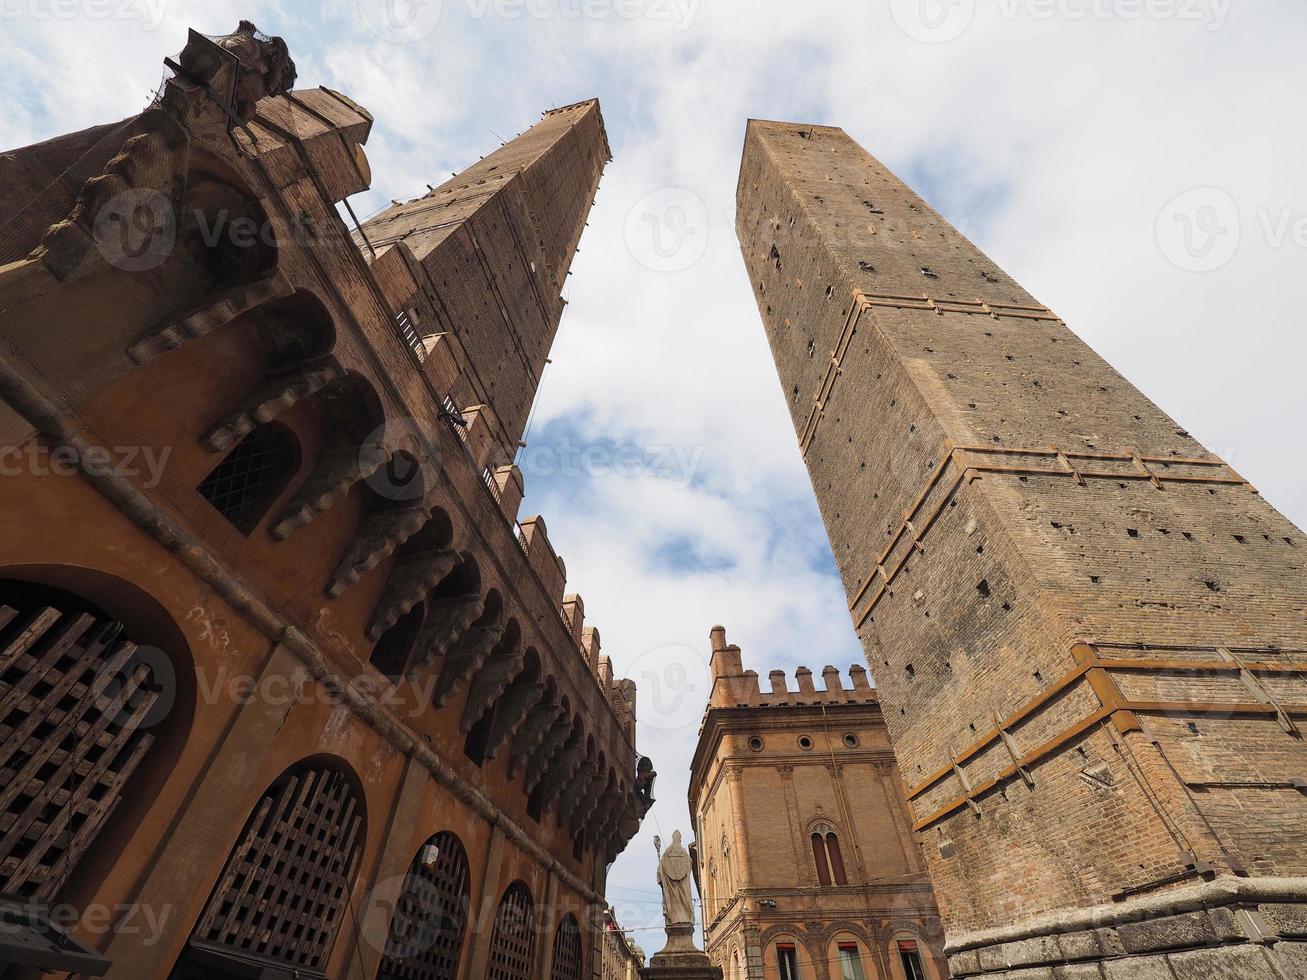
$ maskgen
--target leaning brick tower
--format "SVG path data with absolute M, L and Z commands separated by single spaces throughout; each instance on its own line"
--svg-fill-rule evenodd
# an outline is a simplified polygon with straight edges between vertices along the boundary
M 913 820 L 941 906 L 952 973 L 961 977 L 1305 976 L 1307 961 L 1307 757 L 1299 729 L 1307 712 L 1307 538 L 1224 461 L 1213 456 L 875 159 L 837 128 L 754 121 L 748 127 L 738 191 L 737 231 L 781 381 L 904 778 Z

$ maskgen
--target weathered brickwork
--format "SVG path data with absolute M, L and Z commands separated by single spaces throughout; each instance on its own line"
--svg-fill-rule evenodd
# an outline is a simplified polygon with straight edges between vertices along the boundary
M 909 795 L 909 802 L 952 941 L 1044 915 L 1151 894 L 1217 875 L 1307 875 L 1307 838 L 1293 829 L 1307 819 L 1307 753 L 1295 731 L 1307 709 L 1306 535 L 1266 503 L 1233 469 L 1209 453 L 902 183 L 837 128 L 754 121 L 748 126 L 736 220 L 744 258 Z
M 371 181 L 363 149 L 373 118 L 341 92 L 295 87 L 286 45 L 245 23 L 216 42 L 193 33 L 152 106 L 130 120 L 4 154 L 0 187 L 0 454 L 0 744 L 1 974 L 17 944 L 15 900 L 59 908 L 69 941 L 22 951 L 43 976 L 106 975 L 115 980 L 252 976 L 368 980 L 378 977 L 599 977 L 607 867 L 637 831 L 651 801 L 652 764 L 635 752 L 635 685 L 616 677 L 539 517 L 516 521 L 523 480 L 509 462 L 563 307 L 560 291 L 609 151 L 597 101 L 550 112 L 536 126 L 451 181 L 440 234 L 410 228 L 425 205 L 398 205 L 352 233 L 336 208 Z
M 942 929 L 920 851 L 915 841 L 877 695 L 860 664 L 843 677 L 836 667 L 824 667 L 820 688 L 809 669 L 800 667 L 793 688 L 782 671 L 772 671 L 763 691 L 756 672 L 744 670 L 739 647 L 727 644 L 724 628 L 712 630 L 712 689 L 692 766 L 689 802 L 696 829 L 696 849 L 707 953 L 728 980 L 776 980 L 781 976 L 779 958 L 791 946 L 801 978 L 844 980 L 843 961 L 854 960 L 867 980 L 904 980 L 904 956 L 914 957 L 929 980 L 946 977 Z M 813 834 L 820 836 L 820 858 L 814 849 Z

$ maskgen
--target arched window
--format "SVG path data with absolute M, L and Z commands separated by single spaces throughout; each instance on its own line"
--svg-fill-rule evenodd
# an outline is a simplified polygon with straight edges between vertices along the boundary
M 370 664 L 388 677 L 397 680 L 403 677 L 425 615 L 425 603 L 418 603 L 383 633 L 376 643 L 370 657 Z
M 778 973 L 780 980 L 800 980 L 799 965 L 799 957 L 797 944 L 793 942 L 778 942 L 775 947 L 775 951 Z
M 523 882 L 515 882 L 504 892 L 496 914 L 490 946 L 487 967 L 487 980 L 531 980 L 535 935 L 533 902 L 529 891 Z
M 847 885 L 848 881 L 837 834 L 828 824 L 819 824 L 814 827 L 810 837 L 819 884 L 824 887 L 832 885 Z
M 299 445 L 293 434 L 283 426 L 273 421 L 254 427 L 226 456 L 197 487 L 199 493 L 240 531 L 247 535 L 253 531 L 299 467 Z
M 248 975 L 236 965 L 264 964 L 279 968 L 268 972 L 284 972 L 288 966 L 310 976 L 322 976 L 337 931 L 344 919 L 348 894 L 362 850 L 363 822 L 360 801 L 344 773 L 320 762 L 289 769 L 264 792 L 225 866 L 173 975 L 173 980 L 204 980 Z
M 581 980 L 582 972 L 582 946 L 580 926 L 575 917 L 569 914 L 564 917 L 555 935 L 550 980 Z
M 894 953 L 902 967 L 905 980 L 926 980 L 926 974 L 921 955 L 918 941 L 914 938 L 896 938 L 893 943 Z
M 387 940 L 385 952 L 376 980 L 456 980 L 469 904 L 469 871 L 466 853 L 458 838 L 451 832 L 440 832 L 425 843 L 413 860 L 397 901 Z
M 0 784 L 0 892 L 39 902 L 56 901 L 76 867 L 123 798 L 125 785 L 155 739 L 147 731 L 160 692 L 154 689 L 158 650 L 136 647 L 124 633 L 123 626 L 83 600 L 59 590 L 5 580 L 0 585 Z
M 836 943 L 836 954 L 835 961 L 838 967 L 840 980 L 866 980 L 862 965 L 862 957 L 858 943 L 852 939 L 842 939 Z

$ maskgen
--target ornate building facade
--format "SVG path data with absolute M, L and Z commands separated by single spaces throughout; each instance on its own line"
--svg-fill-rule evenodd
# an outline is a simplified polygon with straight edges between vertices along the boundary
M 650 778 L 634 747 L 634 685 L 616 679 L 539 517 L 516 520 L 523 483 L 511 462 L 565 303 L 559 295 L 609 152 L 597 101 L 562 108 L 422 198 L 391 207 L 351 234 L 336 207 L 371 182 L 363 149 L 373 118 L 341 92 L 299 87 L 285 43 L 247 25 L 217 40 L 193 34 L 154 103 L 141 114 L 0 156 L 0 439 L 6 462 L 0 491 L 0 868 L 5 976 L 352 978 L 543 980 L 600 976 L 606 867 L 635 833 L 650 802 Z
M 712 688 L 692 766 L 689 799 L 696 830 L 696 856 L 707 954 L 728 980 L 943 980 L 942 931 L 925 865 L 911 830 L 900 777 L 889 742 L 879 701 L 862 666 L 853 666 L 846 686 L 839 670 L 826 666 L 820 690 L 807 667 L 799 669 L 793 691 L 783 671 L 771 670 L 767 691 L 761 690 L 757 671 L 743 669 L 740 647 L 727 644 L 724 628 L 712 630 Z
M 1286 977 L 1307 975 L 1307 753 L 1300 731 L 1307 713 L 1307 538 L 1224 461 L 1210 453 L 905 185 L 838 128 L 751 120 L 738 185 L 737 226 L 754 292 L 907 790 L 911 823 L 925 854 L 946 926 L 953 975 L 1003 977 Z
M 609 909 L 605 913 L 603 924 L 604 930 L 604 940 L 601 961 L 601 980 L 640 980 L 640 971 L 644 964 L 644 955 L 640 947 L 631 942 Z

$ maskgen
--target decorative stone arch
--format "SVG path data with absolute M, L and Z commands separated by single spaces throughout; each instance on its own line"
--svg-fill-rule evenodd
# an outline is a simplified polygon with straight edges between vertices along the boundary
M 834 885 L 848 885 L 848 876 L 840 842 L 842 836 L 836 824 L 823 815 L 809 820 L 805 836 L 812 853 L 818 884 L 823 887 Z
M 559 711 L 553 723 L 535 748 L 531 749 L 524 764 L 523 788 L 530 798 L 528 807 L 535 810 L 536 820 L 543 803 L 543 783 L 546 775 L 563 752 L 579 721 L 573 713 L 569 697 L 563 694 L 559 701 Z
M 913 952 L 917 954 L 924 980 L 942 980 L 936 965 L 931 943 L 923 936 L 920 923 L 899 919 L 891 921 L 883 931 L 885 936 L 884 947 L 892 980 L 916 980 L 908 974 L 903 961 L 903 954 Z
M 486 748 L 486 757 L 492 759 L 496 757 L 503 746 L 513 737 L 545 695 L 548 684 L 542 678 L 543 669 L 540 655 L 534 647 L 529 647 L 525 652 L 520 668 L 499 697 L 493 708 L 493 717 L 490 722 Z
M 782 924 L 763 931 L 760 940 L 764 964 L 775 973 L 779 973 L 779 958 L 781 946 L 792 945 L 795 951 L 799 976 L 819 976 L 810 949 L 812 938 L 807 931 L 798 929 L 788 924 Z M 822 948 L 818 942 L 818 949 Z
M 323 441 L 308 472 L 271 530 L 274 537 L 282 541 L 341 500 L 360 481 L 369 477 L 390 458 L 386 449 L 374 436 L 385 420 L 381 399 L 369 380 L 352 372 L 332 380 L 314 393 L 309 402 L 315 409 Z
M 204 447 L 214 453 L 224 452 L 259 424 L 270 421 L 303 400 L 312 396 L 332 382 L 345 376 L 346 372 L 332 356 L 336 340 L 336 328 L 331 315 L 318 297 L 308 290 L 300 289 L 287 296 L 275 298 L 257 306 L 247 314 L 262 354 L 262 375 L 236 404 L 210 428 L 202 439 Z
M 856 955 L 865 977 L 870 978 L 881 976 L 883 964 L 880 947 L 871 931 L 855 920 L 838 920 L 823 923 L 823 941 L 824 957 L 827 962 L 837 967 L 841 959 L 839 948 L 841 944 L 856 946 Z M 834 974 L 839 975 L 837 968 Z
M 327 593 L 338 594 L 381 560 L 388 548 L 395 556 L 381 594 L 373 610 L 367 630 L 369 637 L 377 639 L 411 608 L 423 600 L 464 562 L 471 562 L 460 572 L 470 591 L 478 591 L 480 579 L 479 571 L 470 556 L 461 556 L 454 548 L 454 526 L 444 509 L 434 508 L 428 512 L 415 531 L 408 533 L 402 542 L 397 537 L 376 543 L 375 547 L 351 549 L 338 567 Z
M 519 880 L 510 884 L 503 894 L 496 912 L 486 965 L 486 980 L 530 980 L 532 973 L 536 928 L 534 903 L 528 886 Z
M 407 673 L 411 677 L 417 675 L 439 656 L 453 656 L 454 648 L 469 644 L 479 647 L 490 645 L 501 636 L 505 628 L 503 599 L 497 589 L 491 589 L 482 596 L 480 573 L 475 560 L 467 552 L 457 555 L 453 570 L 441 580 L 426 598 L 428 613 Z
M 401 885 L 388 931 L 384 954 L 376 980 L 456 980 L 467 929 L 470 904 L 470 871 L 466 852 L 459 838 L 452 831 L 443 831 L 430 837 L 418 850 Z
M 356 774 L 342 758 L 316 755 L 300 761 L 285 770 L 260 796 L 234 845 L 174 971 L 176 980 L 199 980 L 238 963 L 297 970 L 304 976 L 323 976 L 339 928 L 347 921 L 349 898 L 366 837 L 366 799 Z
M 0 748 L 0 813 L 6 820 L 0 836 L 0 890 L 39 902 L 66 902 L 77 908 L 91 901 L 172 772 L 188 738 L 196 706 L 194 661 L 183 631 L 161 603 L 131 582 L 93 569 L 60 565 L 23 565 L 0 568 L 0 722 L 6 733 Z
M 567 709 L 560 699 L 556 680 L 551 674 L 545 677 L 541 699 L 527 714 L 526 718 L 512 736 L 507 774 L 511 779 L 525 765 L 533 753 L 543 744 L 556 722 L 565 717 Z

